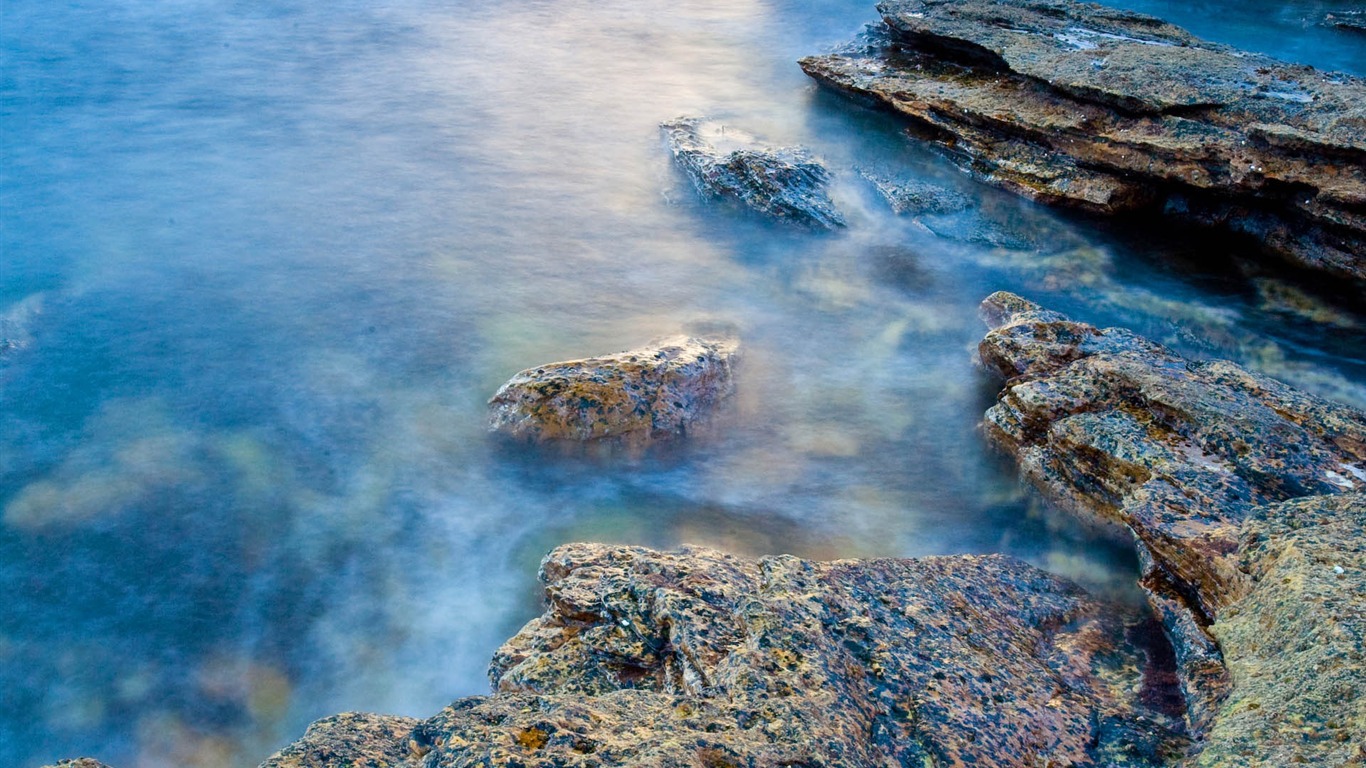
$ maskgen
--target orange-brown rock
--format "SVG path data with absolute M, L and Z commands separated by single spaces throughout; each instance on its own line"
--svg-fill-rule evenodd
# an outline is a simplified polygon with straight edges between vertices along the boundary
M 519 372 L 490 399 L 490 429 L 533 442 L 615 439 L 632 442 L 683 435 L 735 390 L 733 371 L 739 344 L 734 337 L 705 338 L 678 336 L 656 340 L 648 346 L 614 355 L 547 364 Z
M 1148 207 L 1251 234 L 1271 251 L 1301 265 L 1366 282 L 1366 82 L 1350 76 L 1324 73 L 1211 43 L 1153 17 L 1071 0 L 888 0 L 878 6 L 885 23 L 838 53 L 804 59 L 800 64 L 817 82 L 891 109 L 909 119 L 914 134 L 932 143 L 977 177 L 1040 201 L 1109 213 Z
M 1228 605 L 1243 598 L 1251 585 L 1238 549 L 1245 522 L 1260 507 L 1289 499 L 1366 490 L 1366 413 L 1305 394 L 1225 361 L 1193 362 L 1123 329 L 1099 329 L 1052 312 L 1012 294 L 997 293 L 982 304 L 990 331 L 979 347 L 983 363 L 1004 378 L 1006 387 L 984 421 L 988 437 L 1016 457 L 1024 474 L 1053 497 L 1081 512 L 1120 524 L 1133 532 L 1145 563 L 1145 584 L 1170 633 L 1181 664 L 1192 721 L 1198 733 L 1205 730 L 1228 688 L 1221 653 L 1207 629 Z

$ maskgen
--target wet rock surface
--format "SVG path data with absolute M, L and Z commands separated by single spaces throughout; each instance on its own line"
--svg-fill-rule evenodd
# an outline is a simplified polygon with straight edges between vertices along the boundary
M 812 562 L 789 556 L 743 559 L 699 547 L 670 552 L 593 544 L 570 544 L 550 552 L 541 567 L 548 609 L 499 649 L 490 668 L 494 694 L 462 699 L 408 731 L 409 720 L 347 714 L 316 723 L 302 740 L 271 758 L 261 768 L 387 764 L 412 768 L 471 766 L 655 766 L 1162 765 L 1182 756 L 1187 746 L 1178 716 L 1159 704 L 1162 671 L 1142 673 L 1162 653 L 1127 641 L 1135 628 L 1064 580 L 1004 556 L 962 556 L 915 559 Z
M 912 132 L 944 149 L 963 168 L 985 180 L 1040 201 L 1106 213 L 1159 208 L 1188 219 L 1224 226 L 1257 237 L 1268 249 L 1300 265 L 1366 280 L 1366 82 L 1345 75 L 1328 74 L 1209 43 L 1154 17 L 1063 0 L 905 0 L 879 4 L 884 23 L 836 54 L 803 59 L 802 68 L 818 82 L 908 116 Z
M 261 764 L 260 768 L 386 768 L 403 764 L 410 756 L 410 734 L 419 721 L 412 718 L 364 713 L 343 713 L 319 720 L 310 725 L 303 738 L 277 753 Z
M 1366 592 L 1366 494 L 1352 493 L 1299 499 L 1262 508 L 1243 524 L 1239 564 L 1251 583 L 1244 597 L 1225 608 L 1211 630 L 1224 654 L 1233 686 L 1195 763 L 1201 766 L 1345 766 L 1366 764 Z
M 830 172 L 803 147 L 770 148 L 744 132 L 700 118 L 680 118 L 661 125 L 674 160 L 686 172 L 698 192 L 705 198 L 726 199 L 770 217 L 818 229 L 833 229 L 845 226 L 845 219 L 828 196 Z
M 1325 14 L 1322 25 L 1358 33 L 1366 33 L 1366 9 L 1339 11 Z
M 983 363 L 1006 380 L 1006 388 L 984 419 L 987 436 L 1016 457 L 1024 474 L 1053 497 L 1088 515 L 1121 524 L 1135 535 L 1145 567 L 1144 585 L 1174 644 L 1194 732 L 1207 732 L 1230 688 L 1224 652 L 1209 626 L 1226 618 L 1229 606 L 1247 600 L 1264 558 L 1239 544 L 1263 525 L 1280 532 L 1287 523 L 1268 507 L 1291 499 L 1316 498 L 1331 506 L 1334 495 L 1366 491 L 1366 413 L 1302 393 L 1225 361 L 1193 362 L 1124 329 L 1099 329 L 1052 312 L 1012 294 L 998 293 L 985 300 L 982 310 L 991 329 L 979 348 Z M 1350 536 L 1338 525 L 1339 546 L 1360 547 L 1366 533 L 1358 527 Z M 1268 624 L 1283 620 L 1261 607 L 1239 609 Z M 1297 624 L 1286 616 L 1287 632 Z M 1366 609 L 1358 598 L 1354 611 Z
M 494 765 L 863 766 L 886 765 L 1157 765 L 1185 747 L 1169 716 L 1145 709 L 1137 700 L 1142 659 L 1123 642 L 1124 627 L 1074 586 L 1018 561 L 1000 556 L 817 562 L 786 556 L 746 560 L 695 547 L 667 554 L 638 548 L 580 544 L 559 547 L 544 560 L 541 574 L 550 608 L 499 650 L 490 669 L 496 695 L 460 700 L 413 731 L 422 766 Z
M 641 348 L 613 355 L 547 364 L 519 372 L 500 388 L 491 399 L 490 429 L 531 442 L 603 440 L 641 441 L 683 435 L 734 392 L 733 370 L 740 343 L 732 336 L 700 337 L 677 336 L 659 339 Z

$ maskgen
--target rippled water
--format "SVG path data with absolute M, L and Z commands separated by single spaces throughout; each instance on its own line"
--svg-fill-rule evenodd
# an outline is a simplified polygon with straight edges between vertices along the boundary
M 1240 271 L 1238 241 L 1062 216 L 972 183 L 901 136 L 894 121 L 815 90 L 793 62 L 843 41 L 876 16 L 871 3 L 750 1 L 429 3 L 163 2 L 67 3 L 9 0 L 2 9 L 0 99 L 0 590 L 0 764 L 26 766 L 84 753 L 129 766 L 252 766 L 318 716 L 349 709 L 428 715 L 454 697 L 486 691 L 484 667 L 495 646 L 537 611 L 534 569 L 544 551 L 565 540 L 707 544 L 742 553 L 790 552 L 818 557 L 1006 551 L 1126 600 L 1134 567 L 1123 546 L 1098 540 L 1030 497 L 974 430 L 995 389 L 972 365 L 977 301 L 997 288 L 1018 290 L 1090 321 L 1127 324 L 1194 355 L 1229 357 L 1343 401 L 1366 405 L 1366 346 L 1361 315 L 1316 300 L 1291 278 Z M 746 343 L 739 393 L 710 438 L 637 457 L 572 457 L 501 446 L 484 435 L 485 398 L 515 370 L 547 361 L 621 350 L 702 319 L 735 323 Z M 682 114 L 707 114 L 779 144 L 806 143 L 832 167 L 848 230 L 827 235 L 780 227 L 700 203 L 667 159 L 656 124 Z M 1303 24 L 1334 5 L 1131 1 L 1218 39 L 1359 74 L 1366 69 L 1360 38 Z M 918 218 L 892 216 L 854 168 L 940 183 L 973 197 L 970 211 Z

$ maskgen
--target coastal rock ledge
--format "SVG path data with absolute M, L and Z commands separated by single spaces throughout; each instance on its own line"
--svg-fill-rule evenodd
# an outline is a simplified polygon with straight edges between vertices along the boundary
M 1124 329 L 1102 329 L 1074 321 L 1010 293 L 995 293 L 982 304 L 990 331 L 980 345 L 981 361 L 1005 380 L 1005 388 L 983 422 L 988 436 L 1017 459 L 1024 475 L 1052 497 L 1085 516 L 1118 524 L 1131 531 L 1146 569 L 1142 581 L 1175 649 L 1192 732 L 1203 746 L 1194 764 L 1217 766 L 1360 765 L 1366 760 L 1366 413 L 1303 393 L 1225 361 L 1193 362 Z
M 390 764 L 409 768 L 599 766 L 755 767 L 802 766 L 1157 766 L 1186 748 L 1179 716 L 1163 711 L 1162 673 L 1147 681 L 1140 670 L 1157 666 L 1126 640 L 1126 625 L 1072 584 L 1012 558 L 994 555 L 818 562 L 787 556 L 744 559 L 697 547 L 671 552 L 592 544 L 570 544 L 551 551 L 540 567 L 548 609 L 497 651 L 490 669 L 494 695 L 461 699 L 408 732 L 381 739 L 408 757 Z M 386 746 L 346 736 L 373 717 L 323 720 L 300 742 L 267 761 L 261 768 L 325 768 L 384 764 L 359 757 L 384 753 Z
M 1244 232 L 1289 261 L 1366 283 L 1366 80 L 1289 64 L 1205 41 L 1155 17 L 1068 0 L 889 0 L 877 6 L 884 22 L 841 51 L 800 61 L 805 72 L 824 86 L 891 109 L 909 119 L 912 133 L 940 147 L 963 168 L 982 179 L 1040 201 L 1107 213 L 1149 208 Z

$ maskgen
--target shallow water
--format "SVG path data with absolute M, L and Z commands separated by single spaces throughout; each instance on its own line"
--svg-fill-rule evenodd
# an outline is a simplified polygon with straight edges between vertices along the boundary
M 83 753 L 126 767 L 253 765 L 321 715 L 355 709 L 427 716 L 455 697 L 486 691 L 485 666 L 494 647 L 537 611 L 534 567 L 545 550 L 568 540 L 706 544 L 745 554 L 792 552 L 813 558 L 1007 551 L 1128 601 L 1134 566 L 1123 545 L 1096 538 L 1030 496 L 974 430 L 995 386 L 972 365 L 977 301 L 995 289 L 1013 289 L 1094 322 L 1126 324 L 1194 355 L 1229 357 L 1328 396 L 1366 406 L 1366 346 L 1361 315 L 1318 301 L 1292 278 L 1239 270 L 1240 242 L 1064 216 L 976 185 L 901 136 L 894 121 L 814 89 L 793 62 L 843 42 L 876 16 L 871 2 L 512 2 L 503 4 L 220 2 L 52 3 L 10 0 L 0 27 L 0 122 L 0 590 L 0 765 L 30 766 Z M 504 446 L 484 434 L 485 399 L 517 369 L 553 360 L 617 351 L 702 320 L 734 323 L 746 343 L 737 399 L 702 440 L 636 457 L 569 457 Z M 682 114 L 706 114 L 773 142 L 808 144 L 837 175 L 834 193 L 851 226 L 831 235 L 784 228 L 700 202 L 668 161 L 656 124 Z M 1359 74 L 1366 70 L 1360 39 L 1298 23 L 1333 6 L 1245 2 L 1192 5 L 1131 1 L 1216 39 Z M 970 210 L 915 219 L 889 212 L 855 168 L 940 183 L 972 197 Z M 1239 22 L 1252 7 L 1269 19 L 1264 29 Z

